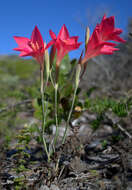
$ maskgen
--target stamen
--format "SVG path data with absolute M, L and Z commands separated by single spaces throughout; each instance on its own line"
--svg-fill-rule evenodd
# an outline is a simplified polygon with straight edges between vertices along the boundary
M 33 43 L 31 40 L 28 44 L 32 49 L 33 51 L 38 52 L 36 51 L 40 52 L 43 48 L 44 47 L 40 47 L 38 43 L 38 42 Z
M 39 46 L 37 42 L 35 43 L 34 44 L 31 40 L 29 43 L 29 46 L 35 51 L 39 50 Z
M 30 40 L 29 45 L 35 52 L 36 50 L 35 44 L 31 41 Z
M 35 46 L 36 44 L 36 49 L 39 50 L 39 46 L 37 41 L 36 43 Z

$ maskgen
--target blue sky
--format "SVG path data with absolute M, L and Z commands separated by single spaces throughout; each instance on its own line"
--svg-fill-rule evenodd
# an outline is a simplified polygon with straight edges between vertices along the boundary
M 42 34 L 44 41 L 48 42 L 50 39 L 49 33 L 49 29 L 51 29 L 57 34 L 63 24 L 67 24 L 66 25 L 71 35 L 78 35 L 80 40 L 80 41 L 84 42 L 85 26 L 89 26 L 92 32 L 93 28 L 105 12 L 108 16 L 115 15 L 116 21 L 116 26 L 123 29 L 125 34 L 127 31 L 128 18 L 132 17 L 132 0 L 20 0 L 22 1 L 14 0 L 5 0 L 0 3 L 0 47 L 0 54 L 18 54 L 12 50 L 15 47 L 17 47 L 17 45 L 12 37 L 13 35 L 21 36 L 30 37 L 35 25 L 37 25 L 39 29 Z M 83 44 L 79 50 L 70 53 L 70 57 L 79 57 Z

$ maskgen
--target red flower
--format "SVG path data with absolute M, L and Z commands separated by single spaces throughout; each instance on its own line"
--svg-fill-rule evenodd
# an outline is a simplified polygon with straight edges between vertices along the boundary
M 105 41 L 109 41 L 113 40 L 111 41 L 121 42 L 125 42 L 125 40 L 124 40 L 119 36 L 122 32 L 122 30 L 118 28 L 115 28 L 115 18 L 116 17 L 112 16 L 108 18 L 106 18 L 106 15 L 104 15 L 100 24 L 97 24 L 96 28 L 99 32 L 100 36 L 100 40 Z
M 119 50 L 118 48 L 115 48 L 116 44 L 109 42 L 100 41 L 100 37 L 97 29 L 95 29 L 87 44 L 86 49 L 85 55 L 83 59 L 81 64 L 85 63 L 88 60 L 99 55 L 104 54 L 113 54 L 113 52 Z
M 58 68 L 59 66 L 59 65 L 64 56 L 69 52 L 78 48 L 79 48 L 79 47 L 81 43 L 76 42 L 78 41 L 78 36 L 75 36 L 71 37 L 70 38 L 69 33 L 65 25 L 63 25 L 57 37 L 56 36 L 52 30 L 49 31 L 50 35 L 52 39 L 48 44 L 46 48 L 50 47 L 52 44 L 54 47 L 54 51 L 58 50 L 57 51 L 57 60 L 56 62 Z
M 36 25 L 32 33 L 31 38 L 31 39 L 26 38 L 24 37 L 20 37 L 14 36 L 14 38 L 18 45 L 18 48 L 14 48 L 14 50 L 22 52 L 20 54 L 20 56 L 32 56 L 41 64 L 43 64 L 44 59 L 44 55 L 45 49 L 43 39 L 40 32 L 37 27 Z
M 84 57 L 81 64 L 85 63 L 87 60 L 96 56 L 103 54 L 113 54 L 115 50 L 116 51 L 120 49 L 114 47 L 117 45 L 117 44 L 109 42 L 106 41 L 126 42 L 118 35 L 122 33 L 122 30 L 117 28 L 115 28 L 115 20 L 114 16 L 112 16 L 108 18 L 107 19 L 105 15 L 104 16 L 102 19 L 101 23 L 96 26 L 93 33 L 88 42 L 86 46 L 85 56 Z

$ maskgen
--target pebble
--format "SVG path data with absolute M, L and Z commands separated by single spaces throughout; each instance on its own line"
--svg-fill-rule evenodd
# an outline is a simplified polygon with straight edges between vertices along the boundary
M 46 185 L 41 185 L 41 187 L 37 190 L 50 190 L 48 186 Z
M 50 190 L 61 190 L 57 187 L 59 186 L 57 186 L 53 184 L 52 184 L 50 188 Z
M 58 188 L 59 187 L 54 184 L 53 183 L 50 187 L 50 188 L 46 185 L 41 185 L 41 187 L 37 190 L 61 190 Z

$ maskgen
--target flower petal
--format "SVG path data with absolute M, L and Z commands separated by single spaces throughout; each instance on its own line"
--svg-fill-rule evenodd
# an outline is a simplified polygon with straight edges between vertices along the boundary
M 69 33 L 65 25 L 66 24 L 64 24 L 61 29 L 58 35 L 57 39 L 65 40 L 65 39 L 69 38 Z
M 26 56 L 31 56 L 31 53 L 22 51 L 21 52 L 19 56 L 23 57 Z
M 108 18 L 104 17 L 102 20 L 101 25 L 100 23 L 101 30 L 105 35 L 109 34 L 109 33 L 114 31 L 115 23 L 115 18 L 116 17 L 112 16 Z
M 44 47 L 44 44 L 42 36 L 38 28 L 37 27 L 36 25 L 33 31 L 31 36 L 31 40 L 34 44 L 38 43 L 39 47 Z
M 55 33 L 51 30 L 50 29 L 49 33 L 52 39 L 55 40 L 56 38 L 56 37 Z
M 54 44 L 54 40 L 52 40 L 47 44 L 45 49 L 47 49 Z
M 15 36 L 13 37 L 20 48 L 26 48 L 27 47 L 29 42 L 30 42 L 30 39 L 23 37 L 19 37 Z

